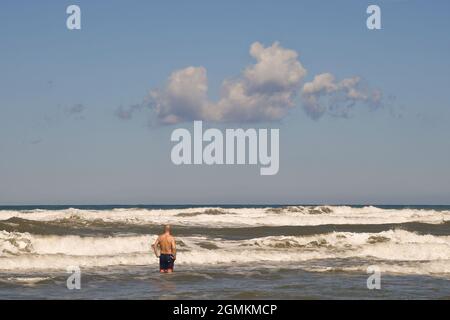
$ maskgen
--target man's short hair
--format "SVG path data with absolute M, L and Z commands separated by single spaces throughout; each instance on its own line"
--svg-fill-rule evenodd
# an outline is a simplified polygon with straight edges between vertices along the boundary
M 170 225 L 165 225 L 164 227 L 164 231 L 165 233 L 168 232 L 170 233 L 171 232 L 171 228 Z

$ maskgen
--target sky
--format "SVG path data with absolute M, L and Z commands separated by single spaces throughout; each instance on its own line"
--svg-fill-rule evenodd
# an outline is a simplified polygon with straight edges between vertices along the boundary
M 450 204 L 450 36 L 450 2 L 446 1 L 281 1 L 213 1 L 2 1 L 0 9 L 0 205 L 23 204 L 351 204 Z M 174 165 L 170 160 L 172 131 L 177 128 L 193 129 L 193 120 L 204 120 L 205 126 L 222 130 L 229 128 L 276 128 L 280 130 L 280 167 L 277 175 L 261 177 L 258 166 L 250 165 Z M 377 4 L 381 9 L 381 30 L 369 30 L 366 26 L 368 4 Z M 71 3 L 81 7 L 81 30 L 68 30 L 66 9 Z

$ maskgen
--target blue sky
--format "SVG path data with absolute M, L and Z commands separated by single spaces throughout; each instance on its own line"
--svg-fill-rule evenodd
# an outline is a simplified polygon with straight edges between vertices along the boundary
M 450 3 L 446 1 L 354 1 L 149 1 L 75 1 L 7 1 L 0 6 L 0 204 L 98 204 L 260 203 L 450 204 L 450 102 L 448 89 L 450 82 Z M 155 113 L 147 108 L 135 113 L 131 119 L 123 120 L 116 116 L 118 108 L 142 103 L 152 89 L 164 87 L 173 72 L 191 66 L 207 69 L 208 100 L 219 101 L 223 79 L 236 79 L 256 61 L 249 53 L 251 44 L 258 42 L 268 49 L 276 40 L 283 49 L 296 51 L 301 65 L 308 71 L 301 83 L 312 82 L 316 74 L 332 73 L 338 81 L 357 76 L 372 90 L 382 91 L 384 102 L 374 109 L 357 102 L 348 117 L 337 117 L 327 113 L 316 120 L 306 115 L 300 93 L 294 100 L 295 105 L 280 119 L 268 119 L 254 123 L 208 123 L 213 127 L 224 128 L 229 126 L 280 128 L 280 172 L 274 176 L 259 176 L 259 166 L 174 166 L 170 160 L 170 133 L 177 127 L 192 128 L 192 122 L 186 121 L 171 125 L 158 125 Z M 66 7 L 71 4 L 80 5 L 82 13 L 82 30 L 70 31 L 66 28 Z M 382 31 L 366 29 L 366 8 L 371 3 L 380 5 L 382 14 Z

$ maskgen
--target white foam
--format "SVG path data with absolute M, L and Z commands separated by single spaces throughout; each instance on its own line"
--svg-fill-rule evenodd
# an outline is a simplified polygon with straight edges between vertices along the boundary
M 197 265 L 243 264 L 268 265 L 281 262 L 293 264 L 322 259 L 342 259 L 361 258 L 379 263 L 391 262 L 385 267 L 392 272 L 433 273 L 449 273 L 450 253 L 450 236 L 419 235 L 411 232 L 400 230 L 393 230 L 377 233 L 358 233 L 340 232 L 302 237 L 286 236 L 275 236 L 235 241 L 197 237 L 180 237 L 177 265 Z M 65 270 L 66 266 L 76 265 L 82 267 L 99 267 L 123 265 L 156 265 L 157 260 L 151 251 L 150 244 L 155 240 L 155 235 L 141 236 L 93 237 L 65 236 L 39 236 L 26 233 L 10 233 L 4 231 L 0 233 L 0 270 L 56 269 Z
M 147 252 L 151 252 L 151 243 L 155 241 L 155 236 L 97 237 L 63 236 L 42 236 L 25 233 L 0 231 L 0 254 L 5 255 L 14 255 L 30 253 L 30 254 L 45 255 L 60 254 L 76 256 L 118 255 L 123 254 Z
M 380 263 L 379 261 L 376 265 L 382 274 L 420 275 L 431 275 L 442 276 L 446 278 L 450 278 L 450 260 L 441 260 L 437 261 L 427 261 L 413 262 L 394 264 Z M 373 264 L 370 263 L 352 266 L 326 267 L 302 266 L 303 270 L 315 272 L 360 272 L 367 273 L 368 267 Z
M 0 282 L 13 283 L 19 283 L 27 285 L 32 285 L 51 279 L 50 277 L 9 277 L 5 279 L 0 279 Z
M 0 220 L 5 220 L 14 217 L 39 221 L 52 221 L 63 220 L 89 221 L 100 220 L 106 222 L 116 222 L 132 224 L 170 224 L 192 226 L 236 227 L 259 226 L 311 226 L 329 224 L 347 225 L 352 224 L 379 224 L 417 222 L 438 224 L 450 221 L 450 211 L 443 211 L 419 209 L 383 209 L 370 206 L 359 208 L 344 206 L 330 206 L 308 207 L 297 206 L 299 207 L 289 207 L 282 210 L 270 210 L 273 208 L 213 208 L 163 209 L 130 209 L 92 210 L 72 209 L 58 210 L 7 211 L 0 211 Z M 225 214 L 208 214 L 208 210 L 219 210 Z M 196 213 L 204 213 L 196 215 L 188 216 Z

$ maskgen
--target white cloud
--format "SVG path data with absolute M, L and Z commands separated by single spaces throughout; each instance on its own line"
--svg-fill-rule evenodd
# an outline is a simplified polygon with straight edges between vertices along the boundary
M 161 123 L 168 124 L 178 123 L 184 121 L 209 118 L 208 114 L 207 83 L 207 76 L 206 69 L 202 67 L 190 67 L 173 72 L 169 78 L 168 82 L 163 89 L 151 90 L 150 97 L 152 101 L 152 105 Z
M 276 92 L 297 89 L 298 85 L 306 75 L 306 71 L 298 60 L 298 54 L 293 50 L 282 48 L 277 41 L 271 46 L 266 48 L 257 41 L 250 46 L 250 55 L 256 59 L 257 63 L 246 68 L 244 72 L 244 78 L 247 82 L 249 91 L 270 92 Z
M 266 48 L 258 42 L 251 44 L 250 55 L 256 59 L 256 63 L 246 68 L 240 76 L 232 80 L 223 81 L 220 99 L 216 102 L 209 101 L 207 97 L 207 78 L 206 69 L 202 67 L 189 67 L 172 73 L 165 87 L 161 89 L 151 91 L 150 95 L 152 102 L 151 104 L 161 123 L 168 124 L 192 120 L 210 120 L 219 122 L 226 121 L 265 121 L 278 120 L 285 116 L 289 108 L 294 106 L 293 100 L 301 87 L 301 82 L 307 72 L 298 60 L 298 56 L 295 51 L 283 48 L 278 43 Z
M 313 80 L 304 84 L 301 95 L 303 100 L 303 106 L 307 114 L 314 119 L 317 119 L 326 113 L 334 116 L 347 117 L 351 109 L 355 104 L 360 103 L 365 104 L 373 108 L 380 106 L 382 98 L 382 93 L 378 90 L 372 90 L 365 86 L 359 77 L 353 77 L 344 79 L 340 81 L 336 81 L 335 77 L 329 73 L 324 73 L 315 76 Z
M 284 48 L 277 42 L 267 47 L 258 42 L 254 42 L 250 47 L 249 54 L 255 59 L 255 63 L 246 67 L 239 76 L 223 81 L 219 97 L 217 101 L 208 100 L 208 83 L 207 72 L 205 68 L 192 66 L 172 72 L 163 88 L 151 90 L 149 95 L 143 103 L 126 108 L 120 107 L 115 114 L 120 118 L 127 119 L 132 117 L 133 113 L 144 108 L 149 108 L 155 112 L 159 123 L 164 124 L 173 124 L 186 121 L 201 120 L 220 122 L 241 122 L 274 121 L 284 118 L 291 108 L 295 107 L 297 95 L 301 94 L 303 108 L 311 118 L 317 119 L 326 114 L 344 117 L 348 116 L 351 108 L 357 103 L 361 103 L 374 107 L 380 106 L 382 95 L 380 91 L 370 90 L 364 85 L 359 77 L 352 77 L 337 81 L 331 73 L 323 73 L 315 76 L 311 82 L 302 84 L 307 72 L 300 62 L 296 51 Z

